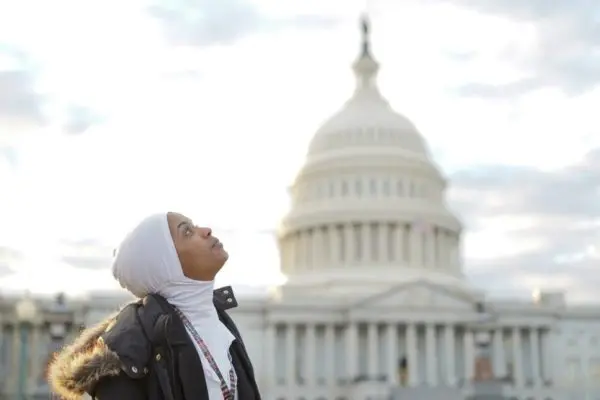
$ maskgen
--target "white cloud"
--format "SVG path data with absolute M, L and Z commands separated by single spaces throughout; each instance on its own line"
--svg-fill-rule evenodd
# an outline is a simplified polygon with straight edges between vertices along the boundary
M 171 47 L 160 33 L 158 25 L 142 12 L 144 4 L 107 2 L 90 7 L 65 0 L 44 6 L 29 20 L 39 28 L 22 27 L 30 2 L 0 13 L 0 34 L 28 50 L 43 66 L 40 76 L 41 89 L 53 95 L 58 106 L 77 100 L 105 112 L 109 122 L 94 127 L 81 137 L 61 137 L 52 126 L 37 137 L 19 139 L 19 170 L 13 172 L 0 161 L 0 172 L 7 195 L 0 197 L 0 242 L 35 254 L 40 269 L 50 265 L 77 280 L 99 277 L 101 273 L 62 265 L 57 250 L 62 239 L 94 238 L 110 246 L 115 244 L 128 227 L 147 213 L 161 209 L 181 210 L 192 215 L 200 223 L 240 232 L 231 237 L 232 259 L 224 278 L 248 281 L 276 279 L 277 253 L 271 236 L 251 231 L 273 229 L 288 206 L 285 189 L 302 163 L 308 142 L 319 124 L 341 105 L 354 87 L 349 65 L 359 49 L 357 19 L 363 2 L 342 3 L 337 1 L 298 3 L 260 0 L 257 4 L 274 18 L 306 14 L 336 17 L 340 24 L 252 34 L 229 45 L 201 47 Z M 539 42 L 538 32 L 532 23 L 481 14 L 454 6 L 418 2 L 380 3 L 372 4 L 374 53 L 382 65 L 380 86 L 395 108 L 417 123 L 447 172 L 482 163 L 534 166 L 548 172 L 575 163 L 589 148 L 600 144 L 594 129 L 600 90 L 571 96 L 557 89 L 541 89 L 510 99 L 461 98 L 454 89 L 469 80 L 501 86 L 521 79 L 531 71 L 510 61 L 506 51 L 526 52 Z M 467 259 L 488 261 L 496 257 L 514 256 L 541 248 L 539 239 L 521 240 L 512 234 L 523 221 L 507 218 L 486 219 L 483 227 L 466 234 Z M 21 274 L 0 283 L 14 287 L 28 283 Z M 494 205 L 493 193 L 473 191 L 468 193 Z M 53 268 L 40 277 L 50 280 Z M 496 203 L 507 200 L 508 192 Z M 532 277 L 527 283 L 541 283 Z

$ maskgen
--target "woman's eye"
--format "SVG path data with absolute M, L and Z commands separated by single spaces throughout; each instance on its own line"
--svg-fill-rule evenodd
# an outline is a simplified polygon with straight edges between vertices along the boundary
M 192 229 L 188 227 L 188 228 L 185 229 L 185 235 L 187 236 L 191 236 L 193 232 L 193 230 Z

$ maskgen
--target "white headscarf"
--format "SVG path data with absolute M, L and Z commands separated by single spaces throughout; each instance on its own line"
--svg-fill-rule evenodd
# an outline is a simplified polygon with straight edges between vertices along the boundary
M 116 252 L 112 268 L 113 274 L 122 287 L 126 289 L 136 296 L 142 298 L 151 293 L 160 293 L 172 283 L 184 282 L 189 279 L 184 276 L 170 232 L 166 213 L 151 215 L 143 220 L 124 238 Z
M 203 282 L 190 279 L 184 275 L 168 225 L 167 212 L 149 216 L 140 222 L 124 239 L 117 250 L 112 268 L 113 275 L 123 288 L 140 298 L 150 294 L 159 294 L 185 314 L 210 349 L 221 371 L 229 371 L 228 350 L 234 338 L 227 328 L 219 321 L 213 302 L 214 281 Z M 211 375 L 212 369 L 205 366 L 205 371 Z M 204 365 L 206 359 L 201 357 Z M 201 352 L 197 344 L 196 349 Z

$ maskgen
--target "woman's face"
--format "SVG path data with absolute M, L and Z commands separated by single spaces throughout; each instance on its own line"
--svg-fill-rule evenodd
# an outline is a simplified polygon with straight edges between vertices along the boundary
M 209 281 L 213 280 L 228 258 L 228 254 L 219 240 L 213 236 L 210 228 L 195 226 L 190 219 L 180 214 L 171 212 L 167 214 L 170 232 L 185 276 L 191 279 L 202 281 Z

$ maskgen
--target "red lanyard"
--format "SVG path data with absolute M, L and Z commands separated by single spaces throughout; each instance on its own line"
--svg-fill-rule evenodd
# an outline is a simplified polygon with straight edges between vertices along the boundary
M 235 400 L 236 384 L 236 377 L 231 354 L 228 353 L 229 360 L 231 364 L 231 368 L 229 374 L 230 385 L 228 386 L 207 346 L 189 320 L 180 310 L 176 309 L 178 315 L 187 329 L 192 334 L 193 338 L 200 348 L 204 356 L 220 381 L 220 386 L 224 400 Z

